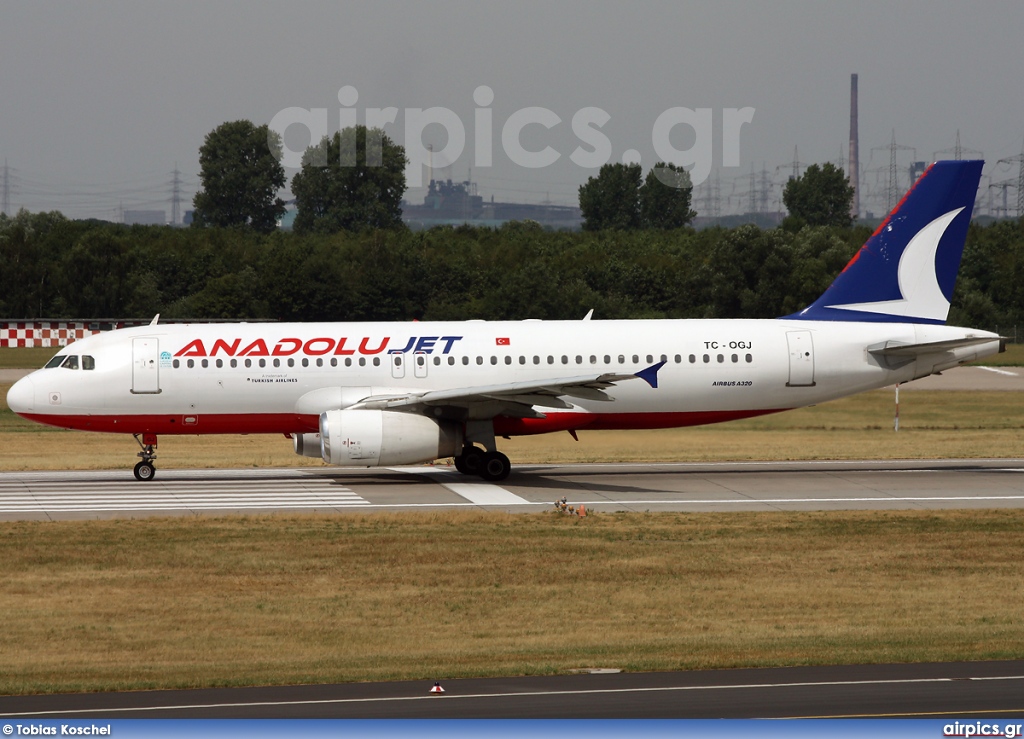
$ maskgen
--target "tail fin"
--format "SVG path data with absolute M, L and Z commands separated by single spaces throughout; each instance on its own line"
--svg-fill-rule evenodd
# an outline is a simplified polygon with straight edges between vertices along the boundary
M 946 322 L 984 161 L 940 161 L 930 165 L 819 299 L 802 311 L 786 318 L 812 320 L 927 323 L 941 324 Z

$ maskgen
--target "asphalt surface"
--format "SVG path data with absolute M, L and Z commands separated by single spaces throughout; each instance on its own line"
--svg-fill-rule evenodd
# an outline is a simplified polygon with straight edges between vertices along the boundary
M 219 470 L 159 470 L 155 480 L 138 483 L 129 471 L 0 472 L 0 520 L 54 520 L 179 515 L 315 512 L 337 514 L 373 511 L 481 509 L 528 513 L 547 510 L 564 497 L 569 505 L 596 511 L 749 511 L 882 510 L 1024 507 L 1024 459 L 879 462 L 875 461 L 551 465 L 517 466 L 507 480 L 493 484 L 462 475 L 450 467 L 423 466 L 379 469 L 314 468 Z
M 0 717 L 109 718 L 746 718 L 931 717 L 1024 717 L 1024 661 L 779 668 L 659 673 L 585 674 L 562 676 L 440 681 L 444 694 L 431 694 L 432 681 L 116 693 L 0 697 Z

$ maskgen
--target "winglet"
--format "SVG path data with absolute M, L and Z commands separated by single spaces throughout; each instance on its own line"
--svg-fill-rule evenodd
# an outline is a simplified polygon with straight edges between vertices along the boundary
M 667 362 L 662 361 L 636 373 L 635 376 L 647 382 L 651 387 L 656 389 L 658 386 L 658 380 L 657 373 Z

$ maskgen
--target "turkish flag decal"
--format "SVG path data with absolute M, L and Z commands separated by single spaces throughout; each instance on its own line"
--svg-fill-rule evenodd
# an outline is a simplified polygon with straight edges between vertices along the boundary
M 501 346 L 510 346 L 510 339 L 506 337 L 502 337 L 500 338 L 496 338 L 496 345 Z

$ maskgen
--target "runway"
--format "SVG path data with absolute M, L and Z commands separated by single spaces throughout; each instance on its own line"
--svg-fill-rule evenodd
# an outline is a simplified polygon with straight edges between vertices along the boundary
M 0 697 L 0 717 L 119 718 L 701 718 L 986 717 L 1024 716 L 1024 661 L 1001 661 L 904 665 L 868 665 L 650 673 L 591 674 L 443 681 L 444 695 L 431 695 L 432 681 L 87 694 Z
M 459 474 L 451 467 L 425 466 L 381 469 L 318 468 L 219 470 L 159 470 L 155 481 L 137 482 L 129 471 L 49 472 L 0 473 L 0 520 L 46 520 L 205 514 L 209 515 L 302 512 L 332 513 L 471 508 L 527 513 L 550 509 L 558 498 L 594 511 L 763 511 L 939 509 L 993 507 L 1024 507 L 1024 459 L 891 462 L 855 461 L 759 463 L 535 465 L 518 465 L 508 479 L 496 485 Z

